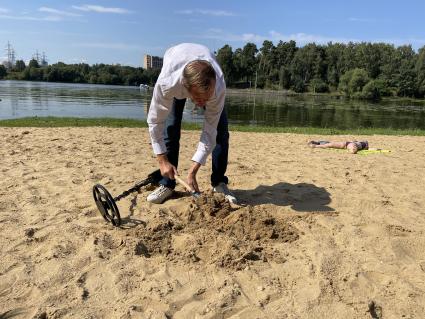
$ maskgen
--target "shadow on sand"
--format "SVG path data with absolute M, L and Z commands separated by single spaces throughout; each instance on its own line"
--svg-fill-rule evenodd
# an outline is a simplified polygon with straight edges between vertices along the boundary
M 0 314 L 0 319 L 8 319 L 16 317 L 21 315 L 25 313 L 25 310 L 22 308 L 18 308 L 20 309 L 12 310 L 8 311 L 2 314 Z
M 135 212 L 136 207 L 139 205 L 146 205 L 147 203 L 142 201 L 138 203 L 138 196 L 141 192 L 140 191 L 136 193 L 135 194 L 131 200 L 131 202 L 130 206 L 128 210 L 128 214 L 125 214 L 125 210 L 124 213 L 124 217 L 120 212 L 121 218 L 121 224 L 120 228 L 127 229 L 136 227 L 140 225 L 147 226 L 146 222 L 142 220 L 136 219 L 133 217 Z M 172 196 L 171 199 L 176 199 L 185 197 L 189 197 L 191 196 L 188 192 L 175 191 Z
M 250 190 L 234 190 L 235 195 L 239 199 L 241 203 L 253 206 L 264 204 L 273 204 L 279 206 L 289 206 L 296 211 L 303 212 L 334 212 L 332 208 L 327 206 L 331 201 L 330 194 L 322 187 L 318 187 L 312 184 L 304 183 L 293 184 L 282 182 L 269 186 L 261 185 L 254 189 Z

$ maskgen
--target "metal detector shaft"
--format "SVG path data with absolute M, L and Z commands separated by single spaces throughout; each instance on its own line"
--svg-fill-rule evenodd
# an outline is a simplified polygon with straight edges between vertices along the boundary
M 138 191 L 144 186 L 148 185 L 154 182 L 154 181 L 152 177 L 148 177 L 148 178 L 135 184 L 133 187 L 125 191 L 121 194 L 114 198 L 114 201 L 118 201 L 123 198 L 129 195 L 130 193 Z

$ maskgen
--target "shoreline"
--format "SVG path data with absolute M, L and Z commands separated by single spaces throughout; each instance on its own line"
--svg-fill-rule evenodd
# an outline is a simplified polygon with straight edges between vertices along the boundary
M 147 124 L 145 120 L 105 118 L 85 118 L 63 117 L 27 117 L 25 118 L 0 120 L 0 127 L 92 127 L 129 128 L 146 128 Z M 425 136 L 425 130 L 419 129 L 403 129 L 381 128 L 366 128 L 346 129 L 330 128 L 308 127 L 280 127 L 236 125 L 230 124 L 229 131 L 241 132 L 264 133 L 292 133 L 297 134 L 344 135 L 394 135 L 417 136 Z M 196 130 L 200 130 L 202 126 L 201 123 L 194 123 L 182 122 L 182 128 L 189 131 Z

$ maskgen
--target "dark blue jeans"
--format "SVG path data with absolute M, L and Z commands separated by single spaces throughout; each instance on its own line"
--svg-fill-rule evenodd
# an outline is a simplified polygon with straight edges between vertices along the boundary
M 227 168 L 228 158 L 229 138 L 228 123 L 226 111 L 223 110 L 218 123 L 217 130 L 216 145 L 212 153 L 212 165 L 211 184 L 213 187 L 222 182 L 228 184 L 228 179 L 225 175 Z M 164 138 L 167 150 L 167 155 L 169 162 L 177 168 L 178 164 L 181 130 L 181 122 L 186 99 L 174 99 L 172 108 L 170 114 L 166 120 L 164 132 Z M 176 181 L 160 175 L 160 170 L 155 171 L 153 174 L 154 180 L 158 183 L 170 188 L 175 189 Z

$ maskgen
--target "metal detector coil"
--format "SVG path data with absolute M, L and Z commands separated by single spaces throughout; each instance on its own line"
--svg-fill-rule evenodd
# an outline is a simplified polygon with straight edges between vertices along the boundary
M 142 187 L 154 183 L 153 173 L 148 176 L 148 178 L 134 185 L 133 187 L 114 198 L 104 186 L 97 184 L 93 186 L 93 197 L 99 211 L 105 220 L 113 225 L 117 227 L 121 225 L 121 219 L 119 210 L 116 204 L 116 202 L 134 192 L 138 191 Z

